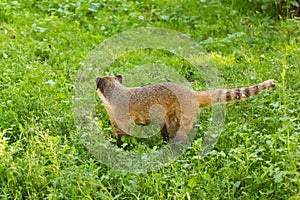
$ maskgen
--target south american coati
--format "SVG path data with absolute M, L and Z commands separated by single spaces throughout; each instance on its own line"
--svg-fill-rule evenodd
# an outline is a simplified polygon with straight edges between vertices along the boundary
M 195 91 L 179 84 L 171 83 L 161 83 L 140 87 L 128 88 L 122 85 L 123 75 L 96 77 L 96 90 L 104 105 L 109 115 L 117 141 L 118 148 L 122 146 L 121 136 L 131 136 L 131 121 L 138 125 L 146 125 L 153 121 L 153 119 L 157 119 L 160 126 L 160 132 L 164 139 L 169 139 L 173 142 L 185 143 L 196 119 L 199 108 L 212 105 L 237 101 L 247 99 L 260 93 L 270 88 L 275 88 L 276 80 L 268 80 L 256 85 L 243 88 L 227 89 L 221 89 L 205 91 Z

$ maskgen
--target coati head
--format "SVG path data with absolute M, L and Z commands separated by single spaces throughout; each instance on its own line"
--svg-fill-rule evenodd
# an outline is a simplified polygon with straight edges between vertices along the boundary
M 114 77 L 115 76 L 111 76 L 97 77 L 96 80 L 96 90 L 98 90 L 99 89 L 102 94 L 107 98 L 109 98 L 111 95 L 116 86 L 117 85 L 121 85 L 122 83 L 123 76 L 121 75 L 117 75 Z

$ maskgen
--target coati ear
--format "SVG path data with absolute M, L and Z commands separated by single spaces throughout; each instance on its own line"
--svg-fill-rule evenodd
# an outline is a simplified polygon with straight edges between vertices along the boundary
M 99 88 L 101 80 L 101 78 L 100 77 L 96 77 L 96 88 Z
M 104 86 L 102 78 L 98 77 L 96 79 L 96 85 L 97 89 L 98 89 L 98 87 L 103 94 L 104 88 Z
M 116 75 L 116 79 L 121 83 L 122 83 L 123 77 L 122 75 Z

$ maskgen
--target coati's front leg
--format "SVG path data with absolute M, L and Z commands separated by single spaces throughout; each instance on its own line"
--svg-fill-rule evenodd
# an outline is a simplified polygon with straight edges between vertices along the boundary
M 117 128 L 114 128 L 116 140 L 117 140 L 117 145 L 120 149 L 121 148 L 123 143 L 122 140 L 122 136 L 130 136 L 130 134 L 126 133 L 121 130 Z
M 122 138 L 122 134 L 117 134 L 116 138 L 117 140 L 117 145 L 120 149 L 123 143 L 121 139 Z
M 118 124 L 115 120 L 111 120 L 113 127 L 114 131 L 114 135 L 115 135 L 117 141 L 117 145 L 119 148 L 122 147 L 123 142 L 122 141 L 122 136 L 131 136 L 131 131 L 130 120 L 124 120 L 118 121 Z

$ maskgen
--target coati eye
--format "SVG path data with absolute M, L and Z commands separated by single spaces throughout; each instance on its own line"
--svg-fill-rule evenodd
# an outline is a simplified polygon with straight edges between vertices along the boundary
M 123 76 L 121 75 L 116 75 L 116 79 L 121 83 L 122 83 Z

